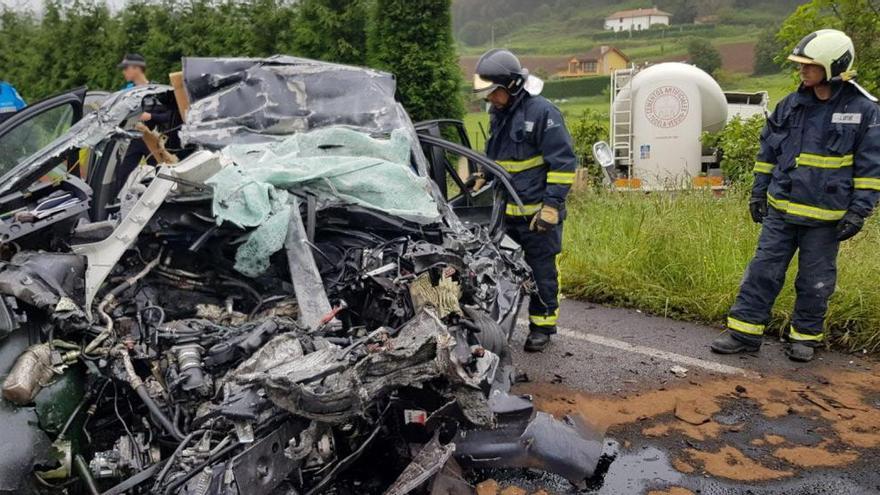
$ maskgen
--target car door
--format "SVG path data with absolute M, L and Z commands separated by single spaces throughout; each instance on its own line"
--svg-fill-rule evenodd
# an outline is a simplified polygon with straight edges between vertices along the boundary
M 503 215 L 508 198 L 515 203 L 521 203 L 512 185 L 510 175 L 501 167 L 483 154 L 470 149 L 470 144 L 462 122 L 454 120 L 433 120 L 419 123 L 415 125 L 422 149 L 430 165 L 429 175 L 437 184 L 441 193 L 460 219 L 467 223 L 478 224 L 489 229 L 493 237 L 503 235 Z M 466 184 L 469 175 L 481 170 L 486 175 L 487 185 L 475 191 Z
M 0 176 L 4 175 L 25 159 L 38 151 L 66 132 L 71 126 L 82 118 L 86 88 L 83 87 L 45 99 L 18 112 L 0 125 Z M 78 158 L 74 150 L 69 157 L 65 157 L 65 164 L 78 164 Z

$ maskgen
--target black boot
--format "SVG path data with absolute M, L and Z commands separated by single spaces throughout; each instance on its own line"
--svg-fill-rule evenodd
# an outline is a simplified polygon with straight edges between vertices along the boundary
M 749 344 L 735 338 L 731 331 L 725 331 L 711 343 L 711 351 L 722 354 L 730 354 L 756 352 L 760 349 L 760 345 Z
M 792 342 L 790 346 L 786 351 L 786 354 L 790 360 L 800 362 L 808 362 L 812 360 L 814 356 L 814 347 L 800 342 Z
M 524 349 L 527 352 L 540 352 L 544 350 L 550 342 L 550 334 L 543 331 L 531 330 L 525 342 Z

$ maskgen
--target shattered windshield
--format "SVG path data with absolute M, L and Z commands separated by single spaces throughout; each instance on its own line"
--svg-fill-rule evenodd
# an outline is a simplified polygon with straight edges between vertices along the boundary
M 221 147 L 231 142 L 242 143 L 265 142 L 280 139 L 289 134 L 330 126 L 346 126 L 374 135 L 381 135 L 410 126 L 408 117 L 394 98 L 396 84 L 393 75 L 383 72 L 286 56 L 279 56 L 263 60 L 188 58 L 184 59 L 185 82 L 192 105 L 185 125 L 181 132 L 184 142 L 209 147 Z

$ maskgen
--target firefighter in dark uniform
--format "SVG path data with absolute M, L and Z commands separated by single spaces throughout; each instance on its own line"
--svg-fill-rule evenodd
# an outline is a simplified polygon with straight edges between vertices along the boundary
M 559 110 L 544 97 L 530 93 L 528 72 L 510 51 L 494 48 L 480 58 L 475 70 L 474 91 L 490 102 L 490 136 L 487 143 L 487 155 L 501 165 L 512 175 L 514 188 L 524 204 L 524 209 L 510 201 L 506 207 L 507 234 L 524 248 L 526 261 L 532 270 L 536 287 L 529 300 L 529 333 L 524 350 L 532 352 L 541 351 L 549 344 L 550 336 L 555 333 L 559 309 L 559 277 L 557 261 L 562 245 L 562 227 L 565 216 L 565 199 L 575 178 L 576 160 L 571 138 Z
M 142 160 L 146 159 L 146 163 L 150 165 L 156 165 L 156 158 L 151 155 L 149 150 L 142 139 L 132 139 L 118 168 L 115 173 L 115 193 L 119 194 L 132 171 L 134 171 Z M 126 81 L 123 90 L 128 90 L 136 87 L 151 84 L 146 75 L 146 61 L 143 56 L 135 53 L 125 54 L 123 59 L 118 65 Z M 144 110 L 137 119 L 151 129 L 159 128 L 161 131 L 170 121 L 173 114 L 153 97 L 147 97 L 144 101 Z
M 880 198 L 880 115 L 876 100 L 853 80 L 854 47 L 849 37 L 840 31 L 825 29 L 809 34 L 795 48 L 789 59 L 800 64 L 801 85 L 798 90 L 780 101 L 762 131 L 750 207 L 752 219 L 762 225 L 757 251 L 747 270 L 727 322 L 728 330 L 711 344 L 712 351 L 723 353 L 754 352 L 759 349 L 765 327 L 770 319 L 772 306 L 784 283 L 786 272 L 793 255 L 798 252 L 798 272 L 795 284 L 796 300 L 790 328 L 787 355 L 794 361 L 810 361 L 825 336 L 824 323 L 828 300 L 836 288 L 836 260 L 840 243 L 856 235 Z

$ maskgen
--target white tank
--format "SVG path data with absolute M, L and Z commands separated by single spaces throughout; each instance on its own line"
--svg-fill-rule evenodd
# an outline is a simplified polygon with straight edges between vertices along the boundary
M 615 112 L 627 111 L 627 106 L 632 105 L 632 162 L 631 177 L 645 189 L 675 189 L 690 186 L 694 178 L 700 176 L 702 148 L 700 138 L 703 131 L 714 132 L 723 128 L 727 118 L 727 102 L 722 89 L 712 77 L 697 67 L 682 63 L 661 63 L 647 68 L 637 73 L 631 81 L 631 96 L 625 87 L 615 99 Z M 627 133 L 626 129 L 618 125 L 616 133 Z

